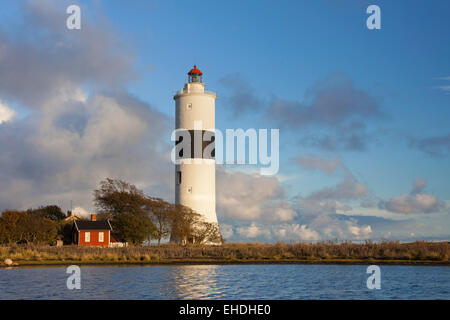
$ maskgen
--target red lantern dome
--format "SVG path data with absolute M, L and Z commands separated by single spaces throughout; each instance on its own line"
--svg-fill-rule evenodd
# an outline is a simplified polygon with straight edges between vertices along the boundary
M 196 74 L 198 75 L 202 75 L 202 72 L 198 69 L 197 68 L 195 64 L 194 67 L 194 68 L 189 71 L 188 74 L 188 75 L 192 75 Z
M 197 69 L 196 65 L 193 66 L 195 67 L 188 72 L 189 83 L 197 82 L 198 83 L 202 83 L 202 72 L 198 69 Z

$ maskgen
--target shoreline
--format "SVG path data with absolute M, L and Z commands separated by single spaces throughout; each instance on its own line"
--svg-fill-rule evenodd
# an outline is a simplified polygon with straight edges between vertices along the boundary
M 30 260 L 20 261 L 22 260 L 13 261 L 18 264 L 12 266 L 4 265 L 0 265 L 0 269 L 6 269 L 26 267 L 57 267 L 73 265 L 84 266 L 107 266 L 111 267 L 118 266 L 165 266 L 188 265 L 277 265 L 295 264 L 300 265 L 385 265 L 430 266 L 450 266 L 450 261 L 416 260 L 391 260 L 369 259 L 315 259 L 311 260 L 301 259 L 273 260 L 263 259 L 241 260 L 217 259 L 164 259 L 166 260 L 144 261 L 101 261 L 57 260 Z
M 7 263 L 18 263 L 17 267 L 34 266 L 38 267 L 78 265 L 83 266 L 140 266 L 183 265 L 212 265 L 290 264 L 381 265 L 412 265 L 435 266 L 450 266 L 450 244 L 446 242 L 433 243 L 429 242 L 400 243 L 396 242 L 372 243 L 368 242 L 360 244 L 347 242 L 339 243 L 328 242 L 313 244 L 309 243 L 275 244 L 251 243 L 231 243 L 220 246 L 207 246 L 203 245 L 181 246 L 170 244 L 166 244 L 159 246 L 130 246 L 119 248 L 108 248 L 88 246 L 74 246 L 24 245 L 0 246 L 0 268 L 7 267 L 6 260 L 11 260 Z

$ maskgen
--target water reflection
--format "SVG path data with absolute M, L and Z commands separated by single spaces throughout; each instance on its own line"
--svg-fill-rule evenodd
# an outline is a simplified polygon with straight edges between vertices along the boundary
M 173 277 L 173 286 L 168 286 L 167 292 L 165 292 L 167 297 L 173 299 L 197 299 L 214 298 L 218 299 L 224 296 L 224 290 L 226 286 L 218 284 L 218 279 L 220 276 L 220 266 L 216 265 L 191 265 L 187 266 L 179 266 L 171 268 L 171 273 Z
M 68 290 L 66 284 L 68 275 L 65 267 L 45 268 L 14 268 L 8 269 L 0 268 L 0 299 L 186 299 L 450 299 L 450 287 L 448 279 L 450 267 L 396 266 L 382 266 L 382 290 L 368 290 L 366 286 L 366 266 L 316 265 L 179 265 L 174 266 L 110 267 L 81 267 L 81 290 Z

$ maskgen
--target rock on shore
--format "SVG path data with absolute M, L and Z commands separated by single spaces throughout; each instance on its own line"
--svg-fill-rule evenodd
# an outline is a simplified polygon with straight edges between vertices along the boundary
M 8 266 L 17 266 L 18 264 L 19 263 L 15 263 L 12 261 L 13 260 L 8 258 L 4 260 L 3 265 Z

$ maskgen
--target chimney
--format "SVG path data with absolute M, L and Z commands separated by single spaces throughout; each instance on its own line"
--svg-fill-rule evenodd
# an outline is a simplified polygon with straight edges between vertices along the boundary
M 96 214 L 92 214 L 91 217 L 91 221 L 96 221 Z
M 72 211 L 69 210 L 67 213 L 67 217 L 71 217 L 72 215 Z

